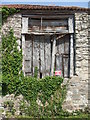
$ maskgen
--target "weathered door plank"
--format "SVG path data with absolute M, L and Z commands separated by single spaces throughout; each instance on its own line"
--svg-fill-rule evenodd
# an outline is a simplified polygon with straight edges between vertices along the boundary
M 45 36 L 41 36 L 40 39 L 39 43 L 40 45 L 40 59 L 39 57 L 40 61 L 40 72 L 42 75 L 43 78 L 45 75 L 45 65 L 44 52 L 44 40 L 45 42 L 44 37 Z
M 28 17 L 22 17 L 22 33 L 28 33 Z
M 52 56 L 51 69 L 51 76 L 53 76 L 54 72 L 55 60 L 56 47 L 56 36 L 54 36 L 52 48 Z
M 33 47 L 33 74 L 35 70 L 35 66 L 36 68 L 37 66 L 38 70 L 39 71 L 39 36 L 34 36 Z M 39 76 L 39 72 L 38 72 L 38 76 Z
M 45 71 L 46 75 L 46 76 L 50 75 L 50 71 L 51 63 L 51 49 L 50 36 L 45 36 L 45 65 L 46 71 L 45 69 L 46 73 Z
M 26 36 L 25 45 L 25 74 L 26 74 L 30 75 L 29 74 L 31 75 L 31 65 L 32 51 L 32 41 L 30 36 Z

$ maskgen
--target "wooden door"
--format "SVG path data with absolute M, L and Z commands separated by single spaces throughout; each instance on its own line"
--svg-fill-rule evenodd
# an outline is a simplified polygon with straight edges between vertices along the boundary
M 67 35 L 62 38 L 60 38 L 60 39 L 56 41 L 56 49 L 55 62 L 55 70 L 61 70 L 62 75 L 60 76 L 67 77 L 65 78 L 69 77 L 69 70 L 70 72 L 69 68 L 70 70 L 69 64 L 70 60 L 69 59 L 69 35 Z
M 24 70 L 26 76 L 32 75 L 32 76 L 34 75 L 35 67 L 37 67 L 38 71 L 38 77 L 43 76 L 41 77 L 48 76 L 50 75 L 51 59 L 51 47 L 50 36 L 46 36 L 42 35 L 42 36 L 37 35 L 29 36 L 31 35 L 26 35 L 25 40 L 25 57 L 24 61 L 25 59 L 25 65 L 24 63 L 25 72 Z

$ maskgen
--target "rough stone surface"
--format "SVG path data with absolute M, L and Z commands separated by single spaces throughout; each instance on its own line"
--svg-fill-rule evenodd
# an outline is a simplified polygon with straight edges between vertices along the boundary
M 88 58 L 89 54 L 88 47 L 88 17 L 87 13 L 75 13 L 75 39 L 76 43 L 75 47 L 76 51 L 75 50 L 76 54 L 76 71 L 75 71 L 77 76 L 73 76 L 69 81 L 67 89 L 67 94 L 65 102 L 64 100 L 63 109 L 69 110 L 68 111 L 70 112 L 75 110 L 84 109 L 87 105 L 88 107 L 88 79 L 89 81 L 88 74 Z
M 8 102 L 13 103 L 13 107 L 11 109 L 15 109 L 15 113 L 14 114 L 15 116 L 20 115 L 20 105 L 22 100 L 24 99 L 22 95 L 16 96 L 16 98 L 14 94 L 8 95 L 10 94 L 7 95 L 3 97 L 2 96 L 2 100 L 1 104 L 4 110 L 4 112 L 2 114 L 2 118 L 5 118 L 8 111 L 8 115 L 10 113 L 10 108 L 6 103 Z
M 18 47 L 20 50 L 21 43 L 20 38 L 21 40 L 21 34 L 22 28 L 21 24 L 22 26 L 21 21 L 22 23 L 22 18 L 21 14 L 18 13 L 18 14 L 11 15 L 11 16 L 7 18 L 6 22 L 4 22 L 4 24 L 2 26 L 2 34 L 7 34 L 11 27 L 14 31 L 14 34 L 17 39 Z

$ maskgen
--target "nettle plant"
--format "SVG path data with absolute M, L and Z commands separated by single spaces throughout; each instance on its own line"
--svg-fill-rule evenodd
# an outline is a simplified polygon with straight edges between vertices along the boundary
M 2 93 L 4 94 L 8 93 L 6 92 L 12 93 L 16 91 L 18 86 L 20 82 L 19 77 L 19 73 L 22 67 L 22 53 L 21 49 L 20 52 L 17 47 L 18 47 L 18 45 L 16 41 L 17 41 L 16 37 L 14 37 L 14 34 L 12 29 L 10 29 L 9 33 L 6 35 L 2 35 L 2 84 L 3 82 L 2 87 Z

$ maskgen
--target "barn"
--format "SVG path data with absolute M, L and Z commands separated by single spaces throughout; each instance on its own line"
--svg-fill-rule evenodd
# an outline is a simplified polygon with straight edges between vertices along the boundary
M 69 79 L 69 85 L 67 93 L 67 96 L 64 107 L 68 109 L 68 110 L 84 108 L 88 105 L 88 92 L 89 70 L 89 28 L 89 9 L 87 8 L 74 7 L 52 6 L 29 5 L 19 5 L 21 4 L 15 5 L 3 5 L 9 8 L 15 8 L 19 10 L 20 10 L 20 12 L 10 16 L 7 20 L 3 25 L 2 27 L 2 31 L 3 33 L 7 33 L 7 32 L 11 26 L 14 30 L 14 34 L 18 39 L 18 49 L 22 48 L 23 60 L 23 65 L 22 69 L 24 73 L 25 76 L 33 76 L 34 74 L 35 68 L 39 69 L 38 70 L 38 76 L 39 78 L 43 78 L 45 76 L 53 76 L 55 71 L 59 71 L 60 75 L 61 76 Z

